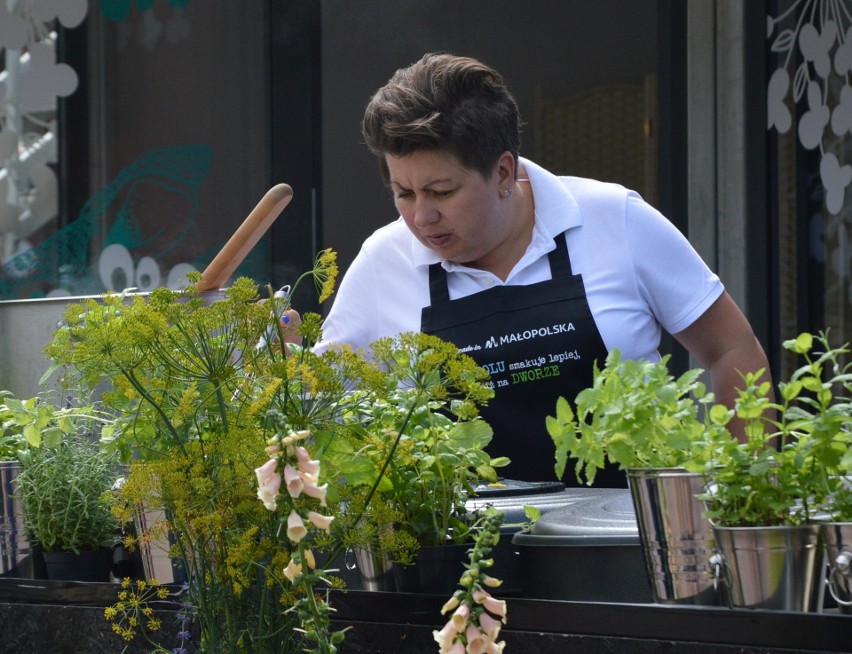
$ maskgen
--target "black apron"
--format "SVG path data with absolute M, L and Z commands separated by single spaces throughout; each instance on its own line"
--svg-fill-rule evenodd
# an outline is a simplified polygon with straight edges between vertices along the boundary
M 564 232 L 555 238 L 557 248 L 548 254 L 552 279 L 525 286 L 496 286 L 459 299 L 450 300 L 446 273 L 439 262 L 429 267 L 431 305 L 422 310 L 421 331 L 450 341 L 488 370 L 495 396 L 480 412 L 494 430 L 494 437 L 487 449 L 492 456 L 507 456 L 513 462 L 497 472 L 505 478 L 529 481 L 554 480 L 555 447 L 546 430 L 545 416 L 555 414 L 556 400 L 561 395 L 573 403 L 576 393 L 592 385 L 594 360 L 603 367 L 607 351 L 590 310 L 581 276 L 572 273 Z M 626 487 L 626 476 L 612 465 L 597 473 L 595 487 Z M 568 463 L 563 480 L 567 485 L 577 486 L 572 458 Z

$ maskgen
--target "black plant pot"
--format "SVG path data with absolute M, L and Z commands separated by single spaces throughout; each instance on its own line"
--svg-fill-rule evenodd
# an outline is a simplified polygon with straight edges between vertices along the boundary
M 83 551 L 79 554 L 64 551 L 52 552 L 46 551 L 42 553 L 47 580 L 56 580 L 98 582 L 108 582 L 113 564 L 113 548 L 103 548 L 96 550 Z
M 393 568 L 398 592 L 450 595 L 458 588 L 459 580 L 464 571 L 464 563 L 468 561 L 468 550 L 473 544 L 451 545 L 423 547 L 418 551 L 414 565 L 404 566 L 395 562 Z

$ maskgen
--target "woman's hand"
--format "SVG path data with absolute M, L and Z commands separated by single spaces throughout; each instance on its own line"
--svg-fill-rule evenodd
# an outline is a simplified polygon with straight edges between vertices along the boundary
M 302 337 L 299 331 L 299 327 L 301 323 L 301 318 L 299 313 L 293 309 L 289 309 L 284 311 L 280 320 L 284 343 L 292 343 L 301 345 L 302 341 Z

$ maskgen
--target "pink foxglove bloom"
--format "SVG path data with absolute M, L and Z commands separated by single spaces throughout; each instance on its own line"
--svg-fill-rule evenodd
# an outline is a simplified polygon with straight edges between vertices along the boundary
M 284 576 L 292 583 L 294 583 L 296 578 L 301 575 L 302 569 L 302 565 L 297 563 L 291 559 L 286 567 L 283 572 Z
M 454 596 L 449 599 L 444 605 L 441 610 L 441 615 L 445 614 L 449 611 L 456 609 L 459 606 L 460 602 L 459 598 L 454 595 Z
M 310 461 L 310 456 L 306 448 L 302 446 L 298 446 L 294 448 L 294 450 L 297 457 L 300 462 L 305 461 Z
M 279 493 L 281 482 L 281 476 L 276 473 L 277 463 L 277 459 L 271 459 L 262 466 L 255 469 L 258 482 L 258 489 L 257 493 L 258 497 L 263 503 L 266 509 L 273 511 L 276 509 L 276 498 Z
M 299 470 L 304 480 L 315 484 L 318 482 L 320 469 L 320 462 L 317 460 L 306 460 L 308 461 L 299 460 L 298 465 Z
M 500 643 L 490 642 L 488 643 L 487 654 L 501 654 L 503 651 L 506 645 L 505 641 L 498 642 Z
M 309 496 L 320 500 L 321 506 L 326 507 L 327 505 L 326 501 L 327 487 L 327 483 L 322 486 L 318 486 L 307 481 L 304 485 L 304 492 Z
M 460 641 L 456 641 L 448 651 L 447 649 L 447 654 L 465 654 L 465 647 Z
M 316 569 L 316 561 L 313 552 L 309 549 L 304 550 L 304 556 L 305 562 L 309 569 Z
M 279 440 L 277 436 L 273 436 L 267 440 L 267 446 L 265 450 L 270 457 L 272 457 L 280 452 L 281 452 L 281 446 Z
M 440 631 L 433 630 L 433 637 L 440 647 L 441 654 L 447 654 L 453 646 L 453 642 L 458 634 L 457 630 L 453 626 L 452 621 L 448 621 Z
M 483 584 L 492 588 L 497 588 L 501 586 L 503 582 L 499 579 L 486 575 L 484 575 L 482 579 Z
M 450 620 L 454 627 L 459 633 L 463 630 L 467 624 L 470 617 L 470 608 L 467 604 L 463 604 L 456 609 Z
M 490 641 L 478 630 L 476 626 L 471 624 L 467 628 L 465 634 L 467 642 L 466 654 L 485 654 L 487 650 L 487 646 Z
M 506 622 L 507 607 L 505 600 L 499 600 L 494 598 L 488 593 L 478 588 L 473 594 L 474 601 L 482 605 L 487 610 L 493 614 L 501 617 L 504 623 Z
M 291 497 L 296 498 L 300 496 L 304 486 L 301 478 L 297 470 L 289 463 L 284 466 L 284 479 L 288 492 Z
M 301 541 L 307 533 L 307 530 L 301 517 L 295 510 L 291 510 L 287 523 L 287 536 L 293 543 L 297 543 Z
M 500 621 L 494 618 L 486 612 L 482 612 L 480 615 L 478 620 L 481 631 L 492 641 L 496 641 L 502 625 Z
M 334 520 L 334 516 L 324 516 L 311 510 L 308 514 L 308 518 L 317 528 L 322 529 L 328 531 L 330 527 L 331 522 Z

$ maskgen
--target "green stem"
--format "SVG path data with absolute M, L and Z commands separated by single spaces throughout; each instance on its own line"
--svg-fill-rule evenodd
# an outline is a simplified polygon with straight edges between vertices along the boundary
M 353 523 L 354 525 L 358 525 L 363 517 L 378 487 L 388 468 L 398 446 L 406 430 L 414 411 L 417 406 L 423 392 L 420 388 L 417 394 L 409 409 L 378 475 L 368 493 L 362 508 Z M 330 565 L 340 554 L 343 549 L 343 544 L 338 544 L 329 554 L 328 561 Z
M 215 391 L 219 410 L 225 434 L 229 431 L 227 415 L 228 409 L 223 396 L 221 385 L 218 385 Z
M 162 408 L 148 393 L 140 382 L 136 378 L 132 371 L 128 369 L 120 368 L 120 370 L 140 394 L 155 410 L 160 416 L 168 428 L 181 452 L 185 454 L 181 443 L 179 435 L 165 412 Z
M 304 552 L 305 550 L 303 542 L 298 543 L 298 549 L 303 568 L 303 575 L 301 585 L 303 586 L 310 610 L 314 617 L 313 624 L 317 637 L 317 643 L 319 650 L 322 654 L 330 654 L 329 642 L 328 623 L 327 616 L 322 613 L 318 607 L 314 590 L 313 583 L 308 579 L 312 576 L 308 569 Z

